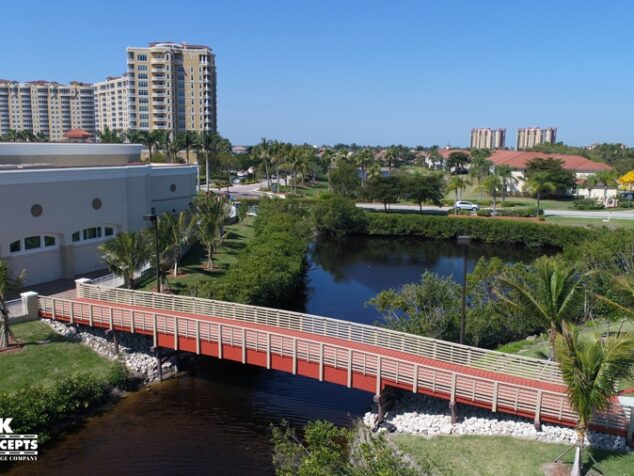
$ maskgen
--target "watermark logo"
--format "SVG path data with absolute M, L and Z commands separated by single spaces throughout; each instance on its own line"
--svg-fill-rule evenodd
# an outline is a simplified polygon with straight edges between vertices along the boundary
M 15 434 L 10 426 L 14 418 L 0 418 L 0 461 L 33 461 L 37 460 L 38 452 L 38 434 Z

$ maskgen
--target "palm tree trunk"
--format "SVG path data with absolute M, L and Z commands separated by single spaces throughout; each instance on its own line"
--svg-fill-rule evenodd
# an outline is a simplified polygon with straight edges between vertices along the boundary
M 586 429 L 578 427 L 576 430 L 577 436 L 577 440 L 575 450 L 575 457 L 573 465 L 571 472 L 571 476 L 582 476 L 582 470 L 583 462 L 582 460 Z
M 555 360 L 555 344 L 558 333 L 557 329 L 553 327 L 551 327 L 548 331 L 548 339 L 549 343 L 548 348 L 548 360 L 553 361 Z
M 2 304 L 2 307 L 0 315 L 0 350 L 8 348 L 15 339 L 10 329 L 9 324 L 9 317 L 6 305 Z
M 271 191 L 272 185 L 270 177 L 268 168 L 268 164 L 267 159 L 264 159 L 265 172 L 269 189 L 269 191 Z
M 206 156 L 206 189 L 207 193 L 209 190 L 209 186 L 210 182 L 209 181 L 210 177 L 209 168 L 209 162 L 210 164 L 208 153 Z
M 213 269 L 213 263 L 212 259 L 213 249 L 212 247 L 208 247 L 207 250 L 207 265 L 209 270 Z
M 493 214 L 495 217 L 496 213 L 496 194 L 495 191 L 492 195 L 493 201 Z
M 536 213 L 536 216 L 539 220 L 540 202 L 540 198 L 541 192 L 538 192 L 537 195 Z

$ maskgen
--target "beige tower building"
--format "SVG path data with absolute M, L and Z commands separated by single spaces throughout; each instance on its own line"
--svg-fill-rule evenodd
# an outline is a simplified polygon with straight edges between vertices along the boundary
M 517 134 L 517 144 L 516 146 L 517 150 L 522 150 L 529 149 L 539 144 L 546 143 L 555 143 L 557 130 L 556 128 L 547 128 L 543 129 L 536 127 L 532 127 L 528 128 L 519 128 Z
M 132 47 L 127 48 L 129 91 L 129 128 L 139 130 L 167 130 L 176 133 L 188 130 L 201 131 L 216 131 L 216 80 L 215 57 L 209 47 L 182 43 L 162 42 L 164 43 L 150 43 L 149 47 L 142 48 Z
M 51 141 L 62 141 L 64 132 L 78 128 L 82 129 L 92 134 L 95 133 L 94 93 L 92 84 L 72 82 L 68 85 L 45 81 L 35 81 L 20 83 L 16 81 L 0 80 L 0 134 L 5 134 L 11 129 L 19 131 L 26 130 L 36 134 L 42 134 Z
M 129 87 L 127 74 L 117 77 L 108 77 L 105 82 L 94 83 L 95 105 L 95 111 L 96 131 L 103 132 L 107 126 L 111 130 L 125 130 L 129 129 L 128 113 L 129 109 Z
M 505 149 L 505 143 L 506 129 L 477 128 L 479 129 L 472 129 L 471 131 L 470 148 L 481 149 Z

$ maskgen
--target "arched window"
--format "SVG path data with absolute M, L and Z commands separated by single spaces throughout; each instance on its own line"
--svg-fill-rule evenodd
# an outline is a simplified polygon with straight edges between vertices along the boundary
M 72 242 L 75 243 L 87 241 L 92 241 L 99 240 L 108 239 L 114 236 L 114 228 L 110 226 L 97 226 L 83 229 L 83 230 L 74 232 L 71 236 Z
M 11 254 L 41 250 L 55 247 L 57 243 L 55 236 L 45 235 L 32 235 L 10 243 L 9 250 Z

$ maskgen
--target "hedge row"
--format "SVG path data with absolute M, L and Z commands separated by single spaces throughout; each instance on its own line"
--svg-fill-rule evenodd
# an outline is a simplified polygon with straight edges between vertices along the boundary
M 594 231 L 584 228 L 541 224 L 507 220 L 483 220 L 454 217 L 437 217 L 396 213 L 368 212 L 367 217 L 366 233 L 370 235 L 391 236 L 418 236 L 435 239 L 454 239 L 460 235 L 468 235 L 473 239 L 493 243 L 522 243 L 531 245 L 548 246 L 563 248 L 570 245 L 579 243 L 593 235 Z
M 536 208 L 512 208 L 510 209 L 496 208 L 495 216 L 510 217 L 522 217 L 527 218 L 536 216 Z M 481 209 L 477 211 L 477 216 L 493 216 L 493 210 L 489 208 L 485 209 Z M 540 209 L 539 213 L 541 217 L 544 213 L 543 209 Z
M 284 307 L 296 297 L 298 289 L 303 286 L 303 278 L 306 262 L 306 253 L 311 235 L 309 221 L 305 218 L 306 210 L 298 203 L 292 200 L 262 200 L 259 205 L 258 214 L 254 224 L 255 230 L 255 237 L 240 254 L 237 260 L 221 279 L 201 283 L 192 290 L 196 296 L 255 305 Z

